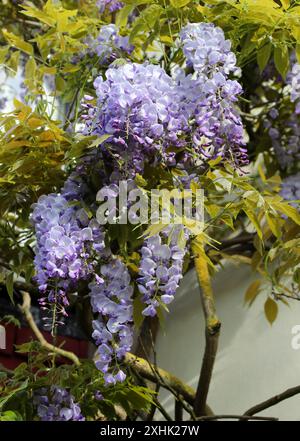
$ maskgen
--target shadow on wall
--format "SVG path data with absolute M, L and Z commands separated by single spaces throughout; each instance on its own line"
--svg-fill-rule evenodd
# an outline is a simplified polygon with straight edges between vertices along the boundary
M 219 348 L 208 399 L 208 403 L 216 414 L 227 413 L 241 414 L 253 405 L 287 389 L 300 384 L 300 350 L 293 349 L 291 345 L 293 326 L 300 325 L 300 302 L 290 301 L 290 308 L 280 303 L 278 317 L 271 327 L 264 315 L 264 302 L 267 294 L 261 293 L 250 308 L 244 305 L 244 295 L 251 282 L 259 277 L 253 273 L 248 266 L 229 264 L 214 277 L 213 283 L 218 314 L 222 324 Z M 196 275 L 193 269 L 185 276 L 167 317 L 164 330 L 157 337 L 157 361 L 159 366 L 168 370 L 196 388 L 204 347 L 204 321 Z M 261 413 L 260 416 L 274 416 L 284 420 L 300 420 L 300 396 L 295 396 Z M 161 391 L 160 400 L 170 414 L 173 413 L 174 401 L 167 392 Z

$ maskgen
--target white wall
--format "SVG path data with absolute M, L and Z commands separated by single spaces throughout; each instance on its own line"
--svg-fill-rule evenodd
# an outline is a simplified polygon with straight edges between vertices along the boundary
M 293 349 L 291 345 L 291 330 L 294 325 L 300 324 L 300 302 L 292 301 L 290 308 L 282 304 L 279 305 L 279 315 L 272 328 L 264 317 L 263 306 L 266 296 L 261 294 L 251 307 L 244 306 L 244 294 L 253 279 L 257 278 L 246 265 L 229 265 L 224 270 L 220 270 L 214 278 L 214 288 L 218 313 L 222 326 L 218 353 L 208 399 L 208 403 L 216 414 L 241 414 L 253 405 L 287 389 L 300 384 L 300 350 Z M 170 307 L 170 313 L 165 324 L 165 330 L 157 337 L 157 358 L 159 366 L 168 370 L 196 388 L 204 346 L 204 321 L 195 271 L 190 271 L 185 277 L 174 302 Z M 278 417 L 282 420 L 300 420 L 300 394 L 279 404 L 259 415 Z M 172 415 L 174 402 L 164 390 L 160 396 L 161 402 Z M 156 417 L 160 419 L 159 412 Z

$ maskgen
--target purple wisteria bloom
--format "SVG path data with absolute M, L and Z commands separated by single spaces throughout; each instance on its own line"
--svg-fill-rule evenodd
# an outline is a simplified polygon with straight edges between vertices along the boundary
M 231 50 L 231 42 L 225 39 L 223 30 L 211 23 L 189 23 L 180 31 L 180 37 L 183 47 L 183 51 L 186 58 L 187 65 L 196 71 L 208 76 L 214 71 L 216 72 L 220 72 L 226 75 L 233 72 L 240 72 L 236 65 L 236 58 L 234 54 Z
M 236 65 L 235 55 L 230 51 L 230 42 L 225 39 L 223 31 L 212 24 L 188 24 L 182 31 L 180 37 L 184 53 L 187 59 L 187 65 L 193 68 L 194 72 L 188 75 L 182 70 L 171 77 L 161 67 L 149 64 L 128 63 L 110 68 L 106 72 L 106 79 L 99 77 L 94 81 L 97 97 L 97 104 L 85 103 L 86 112 L 83 116 L 85 123 L 84 134 L 111 135 L 102 148 L 125 176 L 133 176 L 136 172 L 141 173 L 145 162 L 154 164 L 160 160 L 170 167 L 190 158 L 197 165 L 220 156 L 238 166 L 247 164 L 247 153 L 244 145 L 242 121 L 236 107 L 237 100 L 243 89 L 238 82 L 229 78 L 230 73 L 236 75 L 239 71 Z M 184 149 L 193 145 L 193 151 Z
M 74 401 L 74 397 L 64 388 L 56 386 L 51 386 L 50 390 L 43 388 L 36 390 L 33 397 L 33 404 L 36 409 L 38 417 L 42 421 L 84 421 L 85 419 L 82 414 L 79 404 Z
M 104 380 L 106 384 L 113 384 L 124 381 L 126 377 L 125 373 L 118 368 L 118 363 L 131 348 L 133 343 L 133 330 L 132 325 L 133 317 L 132 302 L 133 288 L 130 284 L 130 276 L 128 270 L 121 260 L 117 258 L 112 258 L 108 263 L 102 265 L 95 281 L 89 284 L 91 301 L 92 308 L 94 312 L 99 314 L 97 319 L 93 321 L 93 337 L 97 346 L 98 346 L 95 363 L 97 368 L 104 373 Z
M 282 83 L 283 91 L 283 97 L 282 102 L 278 102 L 277 108 L 270 109 L 264 122 L 264 126 L 270 138 L 274 152 L 278 160 L 279 165 L 281 169 L 286 169 L 290 170 L 300 160 L 300 115 L 300 65 L 295 61 L 288 75 L 286 83 Z
M 36 279 L 40 291 L 47 295 L 40 300 L 42 306 L 46 306 L 47 302 L 54 303 L 60 306 L 60 312 L 66 316 L 65 308 L 68 304 L 67 293 L 76 287 L 76 283 L 80 280 L 87 280 L 93 272 L 97 257 L 102 254 L 106 256 L 107 250 L 104 242 L 105 234 L 103 228 L 95 219 L 90 219 L 81 204 L 81 198 L 87 193 L 87 188 L 79 173 L 86 173 L 86 164 L 78 166 L 77 170 L 70 175 L 60 193 L 41 196 L 36 204 L 34 204 L 31 219 L 35 227 L 36 239 L 35 259 Z
M 182 272 L 183 268 L 183 260 L 186 252 L 186 248 L 182 248 L 178 246 L 178 237 L 183 227 L 177 225 L 173 232 L 174 226 L 169 226 L 160 233 L 146 239 L 141 249 L 141 260 L 139 270 L 139 277 L 137 280 L 139 290 L 142 295 L 142 301 L 147 305 L 143 312 L 143 316 L 155 316 L 158 308 L 160 304 L 168 304 L 172 302 L 177 289 L 183 276 Z M 189 235 L 185 231 L 186 241 Z
M 186 76 L 183 72 L 178 77 L 179 87 L 181 91 L 182 111 L 189 123 L 194 148 L 203 161 L 220 157 L 228 160 L 239 167 L 248 163 L 247 151 L 245 145 L 242 121 L 236 106 L 239 96 L 242 92 L 242 88 L 238 81 L 229 78 L 230 74 L 239 75 L 239 70 L 236 65 L 236 58 L 231 49 L 231 42 L 225 39 L 223 31 L 219 28 L 210 23 L 196 23 L 185 26 L 181 31 L 180 38 L 188 67 L 193 69 L 193 73 Z
M 101 76 L 94 81 L 97 97 L 97 107 L 90 105 L 84 118 L 86 125 L 85 133 L 101 135 L 106 134 L 111 135 L 108 141 L 110 148 L 105 150 L 112 158 L 115 164 L 121 168 L 127 177 L 143 170 L 145 158 L 152 159 L 158 158 L 170 159 L 173 155 L 166 152 L 166 146 L 172 143 L 177 144 L 186 122 L 180 113 L 180 107 L 176 97 L 177 92 L 173 81 L 161 67 L 148 64 L 127 63 L 117 68 L 111 68 L 106 71 L 106 81 Z

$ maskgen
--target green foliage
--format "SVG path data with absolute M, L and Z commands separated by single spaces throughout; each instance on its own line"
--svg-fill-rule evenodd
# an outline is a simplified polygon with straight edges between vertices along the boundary
M 102 374 L 97 370 L 93 362 L 86 360 L 78 367 L 71 365 L 62 365 L 58 367 L 49 365 L 48 356 L 37 342 L 29 342 L 18 347 L 18 352 L 29 353 L 30 364 L 24 363 L 14 370 L 13 374 L 1 379 L 0 386 L 0 420 L 31 420 L 36 419 L 36 410 L 33 405 L 32 398 L 34 391 L 42 387 L 47 387 L 54 385 L 67 388 L 74 397 L 76 402 L 79 402 L 83 413 L 88 420 L 99 420 L 103 419 L 116 420 L 121 419 L 118 410 L 118 406 L 125 410 L 129 418 L 137 411 L 147 411 L 153 402 L 153 396 L 154 392 L 144 387 L 136 385 L 131 380 L 109 387 L 104 385 Z M 95 392 L 100 392 L 103 396 L 103 400 L 96 400 Z M 38 356 L 34 355 L 38 351 Z
M 34 111 L 28 106 L 16 101 L 15 104 L 16 108 L 14 112 L 0 117 L 0 163 L 1 185 L 0 191 L 2 216 L 9 211 L 17 210 L 27 205 L 27 216 L 31 204 L 40 195 L 51 188 L 58 188 L 64 176 L 62 168 L 65 153 L 71 144 L 69 137 L 59 126 L 58 122 L 51 120 L 46 114 L 42 115 L 38 111 Z
M 20 328 L 21 326 L 21 324 L 19 320 L 13 315 L 6 315 L 1 318 L 1 322 L 3 322 L 7 324 L 13 324 L 15 326 Z

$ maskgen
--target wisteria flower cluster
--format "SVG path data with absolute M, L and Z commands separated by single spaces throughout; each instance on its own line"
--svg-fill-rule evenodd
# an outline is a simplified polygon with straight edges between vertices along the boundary
M 152 158 L 156 155 L 165 157 L 172 156 L 165 153 L 164 135 L 166 135 L 169 143 L 176 143 L 183 127 L 183 121 L 180 115 L 179 107 L 176 103 L 176 90 L 172 80 L 161 67 L 149 64 L 128 63 L 118 68 L 111 68 L 106 71 L 106 81 L 99 76 L 94 83 L 98 99 L 96 107 L 91 106 L 85 116 L 86 128 L 89 133 L 100 135 L 107 134 L 111 135 L 108 147 L 105 146 L 106 153 L 112 157 L 117 166 L 130 176 L 143 170 L 145 158 Z
M 229 79 L 229 74 L 239 75 L 239 70 L 236 65 L 236 57 L 230 49 L 231 45 L 230 41 L 225 39 L 223 31 L 212 24 L 207 23 L 189 24 L 183 28 L 180 34 L 181 42 L 188 67 L 193 69 L 194 73 L 179 77 L 182 93 L 182 110 L 189 122 L 194 149 L 198 153 L 203 161 L 219 157 L 229 160 L 239 167 L 248 163 L 247 152 L 245 145 L 242 121 L 235 105 L 242 90 L 241 86 L 238 81 Z
M 114 384 L 118 381 L 123 381 L 126 377 L 125 373 L 118 368 L 118 363 L 131 348 L 133 341 L 132 317 L 133 313 L 132 308 L 132 304 L 133 286 L 129 283 L 131 282 L 129 273 L 125 265 L 119 259 L 115 258 L 110 260 L 107 264 L 103 264 L 94 282 L 89 284 L 92 308 L 94 312 L 99 314 L 97 319 L 93 321 L 93 337 L 98 347 L 96 358 L 96 367 L 104 373 L 104 379 L 107 384 Z M 114 371 L 110 372 L 108 368 L 114 366 Z
M 299 147 L 300 141 L 300 126 L 299 122 L 300 106 L 300 65 L 294 61 L 293 55 L 291 60 L 293 64 L 291 69 L 287 76 L 286 83 L 281 79 L 283 89 L 283 102 L 281 97 L 276 106 L 270 109 L 267 116 L 264 121 L 264 127 L 270 137 L 273 149 L 281 169 L 286 170 L 292 169 L 300 157 L 300 151 Z M 268 80 L 275 74 L 271 71 Z
M 107 134 L 112 136 L 102 147 L 113 156 L 115 161 L 128 175 L 142 171 L 145 159 L 155 162 L 160 158 L 168 165 L 174 165 L 190 157 L 196 157 L 201 162 L 221 156 L 239 166 L 247 163 L 247 154 L 244 146 L 242 121 L 234 104 L 243 90 L 237 81 L 228 79 L 229 73 L 237 73 L 235 56 L 230 50 L 230 42 L 225 40 L 223 31 L 211 24 L 189 24 L 181 31 L 181 41 L 188 65 L 194 69 L 194 74 L 185 75 L 184 71 L 172 78 L 161 67 L 149 64 L 126 63 L 118 68 L 107 69 L 105 81 L 101 76 L 97 78 L 94 84 L 98 98 L 96 106 L 88 105 L 88 110 L 84 117 L 86 124 L 86 132 L 99 135 Z M 192 154 L 186 150 L 182 154 L 182 149 L 192 145 L 193 149 Z
M 33 397 L 33 404 L 36 408 L 38 417 L 42 421 L 84 421 L 85 419 L 81 413 L 81 409 L 78 403 L 76 403 L 73 396 L 64 388 L 56 386 L 51 386 L 50 390 L 43 388 L 36 390 Z
M 80 165 L 75 173 L 70 175 L 60 194 L 51 194 L 47 196 L 41 196 L 33 208 L 32 219 L 35 229 L 37 243 L 35 253 L 36 280 L 40 291 L 47 294 L 47 298 L 40 299 L 41 305 L 46 307 L 47 302 L 58 305 L 62 314 L 66 315 L 65 307 L 68 303 L 67 293 L 73 288 L 80 279 L 87 279 L 94 272 L 95 256 L 106 252 L 103 230 L 95 219 L 90 220 L 85 210 L 81 207 L 80 202 L 86 191 L 85 184 L 78 172 L 86 172 L 86 165 L 82 171 Z
M 187 65 L 196 71 L 208 76 L 213 72 L 220 72 L 226 75 L 230 74 L 232 72 L 239 73 L 239 70 L 236 65 L 236 58 L 234 54 L 231 50 L 231 42 L 225 39 L 224 33 L 222 29 L 214 26 L 212 23 L 190 23 L 183 28 L 180 33 L 180 39 L 183 46 L 183 51 L 186 58 Z
M 168 227 L 160 233 L 150 237 L 145 241 L 141 250 L 141 259 L 139 277 L 137 280 L 139 290 L 142 295 L 142 300 L 147 306 L 143 311 L 143 316 L 156 316 L 158 306 L 162 303 L 166 305 L 172 302 L 180 281 L 182 279 L 183 261 L 186 251 L 178 246 L 178 235 L 182 228 L 174 232 L 170 231 L 170 227 Z M 171 239 L 168 244 L 168 238 L 171 234 Z

